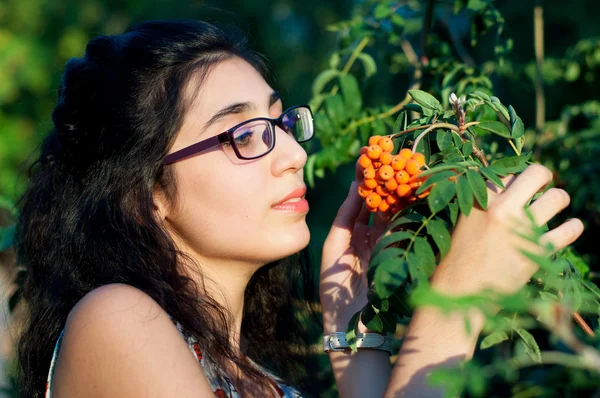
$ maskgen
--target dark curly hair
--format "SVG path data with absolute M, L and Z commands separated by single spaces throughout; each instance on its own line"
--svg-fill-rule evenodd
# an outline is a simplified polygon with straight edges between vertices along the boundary
M 94 288 L 111 283 L 124 283 L 142 290 L 199 340 L 200 346 L 219 362 L 233 361 L 252 382 L 266 385 L 265 377 L 246 357 L 235 352 L 230 345 L 230 314 L 182 272 L 181 265 L 185 259 L 154 215 L 153 191 L 158 187 L 172 200 L 176 189 L 171 169 L 161 163 L 174 140 L 191 100 L 183 96 L 184 88 L 192 76 L 204 78 L 219 62 L 237 56 L 248 62 L 268 81 L 268 68 L 263 57 L 247 48 L 247 39 L 238 30 L 198 21 L 152 21 L 136 24 L 120 35 L 96 37 L 88 43 L 84 57 L 69 60 L 63 73 L 57 105 L 52 114 L 54 127 L 42 144 L 39 155 L 30 170 L 30 182 L 19 204 L 16 245 L 20 263 L 28 273 L 23 288 L 28 317 L 18 343 L 21 396 L 42 397 L 54 346 L 70 311 L 79 300 Z M 291 383 L 302 386 L 301 367 L 293 365 L 291 348 L 308 346 L 293 310 L 297 297 L 314 297 L 306 251 L 265 266 L 256 272 L 247 287 L 242 332 L 248 342 L 246 354 L 256 362 L 269 368 Z

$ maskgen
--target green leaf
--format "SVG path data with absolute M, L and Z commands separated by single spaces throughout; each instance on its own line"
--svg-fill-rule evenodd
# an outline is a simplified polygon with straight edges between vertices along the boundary
M 441 219 L 431 219 L 427 224 L 427 232 L 433 239 L 439 249 L 441 257 L 442 258 L 446 255 L 450 248 L 451 242 L 451 236 L 444 223 Z
M 404 111 L 402 111 L 395 120 L 393 129 L 393 133 L 397 133 L 406 129 L 407 120 L 407 113 Z
M 463 174 L 457 178 L 457 197 L 459 206 L 461 211 L 465 216 L 469 215 L 474 203 L 473 198 L 473 192 L 470 184 L 467 178 Z
M 329 69 L 320 73 L 315 79 L 312 86 L 312 90 L 313 96 L 315 96 L 320 93 L 321 93 L 325 86 L 336 77 L 340 74 L 340 71 L 333 69 Z
M 434 251 L 428 241 L 424 238 L 419 237 L 414 240 L 414 252 L 422 267 L 425 273 L 428 277 L 432 275 L 435 268 L 436 262 Z
M 440 211 L 445 208 L 455 195 L 456 191 L 455 185 L 452 181 L 444 180 L 434 185 L 428 197 L 428 203 L 431 211 L 435 213 Z
M 472 154 L 473 150 L 473 145 L 471 141 L 466 141 L 462 146 L 462 152 L 464 157 L 466 158 L 470 156 Z
M 358 83 L 356 79 L 353 75 L 347 74 L 340 77 L 340 85 L 344 99 L 345 105 L 348 112 L 355 114 L 361 110 L 362 106 L 362 98 Z
M 540 291 L 539 294 L 541 299 L 547 301 L 558 301 L 558 296 L 557 296 L 554 294 L 548 292 Z
M 369 302 L 362 311 L 360 316 L 361 321 L 368 329 L 373 331 L 379 333 L 383 332 L 383 323 L 377 312 L 376 312 L 373 307 Z
M 494 169 L 490 167 L 483 167 L 485 168 L 480 168 L 479 170 L 487 179 L 491 181 L 497 186 L 500 188 L 504 189 L 504 185 L 503 185 L 502 181 L 494 171 Z
M 372 255 L 369 263 L 371 267 L 377 266 L 379 264 L 391 258 L 401 257 L 404 253 L 404 249 L 398 248 L 387 248 L 382 250 L 378 253 Z
M 432 185 L 439 181 L 446 180 L 457 175 L 454 171 L 448 170 L 446 171 L 441 171 L 435 174 L 431 174 L 431 176 L 427 178 L 417 190 L 415 193 L 417 195 L 421 193 Z
M 359 319 L 360 319 L 361 311 L 357 311 L 352 317 L 349 322 L 346 332 L 346 339 L 350 347 L 353 352 L 357 352 L 356 341 L 356 335 L 358 327 Z
M 541 363 L 541 353 L 538 345 L 533 336 L 526 330 L 522 328 L 516 328 L 515 330 L 520 337 L 521 337 L 524 342 L 526 346 L 526 352 L 532 360 L 536 362 Z
M 384 236 L 378 240 L 372 251 L 372 257 L 377 255 L 381 250 L 395 243 L 397 243 L 403 240 L 409 239 L 413 237 L 413 233 L 409 231 L 398 231 Z
M 410 305 L 410 299 L 403 285 L 401 287 L 396 290 L 392 294 L 388 299 L 390 305 L 398 314 L 409 317 L 412 315 L 412 309 Z
M 335 70 L 337 69 L 340 63 L 340 59 L 341 59 L 340 55 L 338 52 L 334 52 L 330 57 L 329 61 L 329 65 L 330 69 Z
M 500 122 L 496 121 L 483 121 L 478 124 L 477 127 L 490 132 L 496 134 L 505 138 L 511 138 L 511 134 L 509 130 L 506 125 Z
M 519 138 L 524 135 L 525 131 L 523 122 L 519 116 L 517 116 L 516 112 L 512 106 L 513 105 L 509 105 L 508 109 L 510 114 L 511 130 L 511 135 L 513 139 Z
M 404 109 L 410 111 L 418 112 L 419 113 L 423 113 L 423 108 L 421 105 L 412 103 L 411 103 L 404 105 Z
M 314 153 L 310 155 L 309 155 L 305 165 L 305 177 L 309 186 L 313 189 L 315 185 L 314 180 L 314 168 L 316 160 L 317 155 L 318 154 Z
M 507 157 L 492 162 L 491 166 L 495 173 L 504 176 L 511 174 L 520 173 L 527 167 L 528 163 L 531 153 L 523 154 L 517 156 Z
M 477 200 L 479 204 L 484 210 L 487 209 L 487 205 L 488 197 L 487 188 L 485 182 L 483 178 L 480 174 L 473 170 L 469 169 L 466 173 L 468 181 L 470 185 L 474 195 Z
M 347 119 L 343 100 L 340 95 L 333 95 L 326 98 L 325 102 L 325 106 L 327 114 L 331 120 L 336 126 L 340 127 L 344 122 Z
M 374 17 L 377 19 L 382 19 L 387 17 L 393 13 L 393 9 L 387 4 L 378 4 L 375 8 L 374 13 Z
M 480 345 L 480 349 L 485 349 L 489 348 L 509 339 L 509 337 L 506 332 L 498 331 L 492 333 L 488 335 L 481 341 Z
M 427 108 L 436 111 L 443 111 L 443 108 L 439 101 L 433 96 L 425 91 L 419 90 L 409 90 L 408 92 L 415 102 L 419 104 L 424 108 Z
M 450 219 L 453 225 L 456 225 L 457 219 L 458 221 L 459 210 L 459 206 L 458 204 L 453 202 L 454 203 L 450 203 L 448 207 L 450 215 Z
M 0 228 L 0 252 L 4 251 L 8 249 L 14 245 L 14 239 L 15 235 L 16 225 L 12 225 L 4 228 Z
M 420 223 L 426 218 L 422 215 L 417 213 L 410 213 L 397 218 L 388 226 L 388 230 L 393 230 L 399 226 L 404 224 L 413 223 Z
M 385 311 L 381 310 L 378 314 L 383 324 L 383 332 L 390 333 L 394 333 L 396 329 L 397 325 L 397 321 L 396 314 L 392 311 Z M 389 300 L 385 300 L 386 302 Z
M 408 275 L 407 265 L 404 259 L 399 257 L 391 258 L 379 264 L 376 269 L 374 279 L 375 290 L 378 296 L 382 299 L 388 298 L 406 279 Z
M 362 52 L 360 53 L 359 53 L 357 57 L 362 63 L 365 70 L 365 74 L 367 78 L 373 75 L 377 72 L 377 66 L 373 58 L 370 54 Z
M 436 141 L 439 149 L 442 151 L 452 144 L 453 140 L 452 135 L 453 135 L 450 131 L 439 129 L 436 134 Z
M 470 95 L 479 99 L 486 101 L 491 101 L 491 99 L 487 93 L 480 91 L 475 91 L 471 93 L 470 94 Z

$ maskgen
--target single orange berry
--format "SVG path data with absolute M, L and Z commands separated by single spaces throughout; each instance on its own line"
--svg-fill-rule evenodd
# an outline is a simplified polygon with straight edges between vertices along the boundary
M 405 198 L 411 195 L 412 191 L 412 189 L 409 185 L 405 184 L 399 184 L 396 190 L 396 192 L 397 196 L 401 198 Z
M 387 180 L 384 185 L 387 190 L 391 192 L 394 192 L 398 185 L 397 180 L 396 182 L 395 178 L 391 178 Z
M 408 148 L 403 148 L 398 154 L 398 155 L 403 157 L 407 160 L 411 159 L 413 154 L 412 155 L 412 150 Z
M 366 197 L 365 200 L 367 207 L 377 209 L 379 205 L 380 205 L 382 201 L 382 197 L 376 193 L 372 193 Z
M 358 160 L 359 165 L 364 169 L 368 168 L 368 167 L 372 166 L 372 160 L 366 155 L 364 154 L 360 156 Z
M 374 179 L 376 174 L 375 169 L 373 166 L 371 166 L 363 170 L 363 175 L 365 179 Z
M 399 202 L 399 198 L 395 192 L 393 192 L 385 198 L 388 203 L 388 204 L 393 205 L 397 204 Z
M 388 137 L 384 136 L 379 140 L 378 144 L 382 149 L 383 151 L 388 152 L 392 152 L 393 148 L 394 150 L 394 145 L 392 139 Z
M 369 194 L 373 193 L 373 190 L 367 187 L 363 184 L 361 184 L 358 188 L 358 193 L 362 198 L 366 198 Z
M 393 156 L 390 163 L 393 169 L 397 171 L 404 170 L 406 163 L 407 159 L 401 156 L 397 155 Z
M 383 213 L 387 212 L 389 210 L 390 206 L 387 201 L 383 200 L 378 207 L 378 210 Z
M 361 147 L 361 148 L 359 152 L 360 155 L 365 155 L 367 154 L 368 146 L 365 146 Z
M 415 175 L 419 173 L 421 168 L 418 161 L 413 159 L 409 159 L 406 164 L 405 169 L 411 176 Z
M 405 170 L 401 170 L 396 173 L 395 178 L 399 185 L 400 184 L 405 184 L 409 182 L 410 176 Z
M 382 152 L 382 148 L 378 145 L 370 145 L 367 151 L 367 155 L 370 159 L 375 160 L 377 160 L 381 154 Z
M 375 179 L 364 179 L 363 182 L 364 186 L 367 188 L 372 190 L 373 189 L 379 185 Z
M 392 154 L 389 152 L 382 152 L 378 160 L 384 165 L 387 165 L 391 163 L 392 159 Z
M 412 159 L 417 161 L 419 165 L 419 168 L 423 166 L 425 163 L 425 158 L 424 154 L 417 152 L 416 152 L 412 155 Z
M 368 141 L 369 146 L 377 145 L 382 136 L 378 135 L 374 135 L 376 136 L 371 136 Z
M 378 185 L 374 190 L 376 194 L 383 198 L 384 197 L 386 197 L 391 193 L 385 189 L 382 185 Z
M 379 168 L 378 172 L 378 176 L 383 180 L 386 181 L 394 177 L 394 173 L 395 173 L 393 169 L 390 165 L 383 165 Z

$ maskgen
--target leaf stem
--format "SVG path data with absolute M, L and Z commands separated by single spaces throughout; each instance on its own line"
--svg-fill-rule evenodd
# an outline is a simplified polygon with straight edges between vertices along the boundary
M 341 72 L 342 76 L 347 74 L 356 60 L 358 56 L 364 49 L 369 42 L 370 38 L 368 37 L 364 37 L 354 50 L 344 66 Z M 339 85 L 335 85 L 331 90 L 330 95 L 335 95 L 339 89 Z
M 455 134 L 459 136 L 464 143 L 464 139 L 465 140 L 459 132 L 458 126 L 448 123 L 435 123 L 429 127 L 424 131 L 418 135 L 413 144 L 412 149 L 413 154 L 420 141 L 425 135 L 434 130 L 440 128 L 446 128 L 451 130 Z

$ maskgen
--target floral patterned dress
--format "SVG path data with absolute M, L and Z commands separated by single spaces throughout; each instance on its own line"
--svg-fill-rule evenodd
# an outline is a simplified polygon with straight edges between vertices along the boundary
M 197 340 L 193 336 L 189 336 L 178 322 L 174 321 L 181 335 L 187 343 L 190 350 L 201 366 L 215 396 L 221 398 L 241 398 L 230 379 L 219 369 L 215 363 L 202 353 Z M 268 370 L 260 368 L 270 379 L 273 388 L 281 398 L 301 398 L 302 396 L 296 389 L 283 383 L 283 381 L 267 371 Z M 64 331 L 64 328 L 56 343 L 49 371 L 46 387 L 45 398 L 52 398 L 52 381 L 56 360 L 57 359 Z

